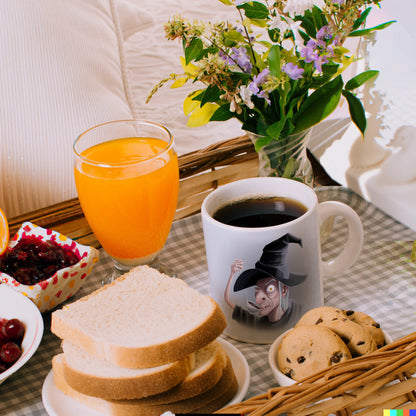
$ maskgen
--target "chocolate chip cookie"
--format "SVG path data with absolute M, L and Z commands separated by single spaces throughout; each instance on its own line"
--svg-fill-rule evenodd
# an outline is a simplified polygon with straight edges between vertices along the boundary
M 297 381 L 301 380 L 336 363 L 345 361 L 351 358 L 351 354 L 345 343 L 332 330 L 320 325 L 302 325 L 293 329 L 284 336 L 277 352 L 277 360 L 281 371 L 286 375 Z
M 307 325 L 316 325 L 320 324 L 334 321 L 339 320 L 346 320 L 347 318 L 345 312 L 341 309 L 335 307 L 329 306 L 321 306 L 323 307 L 318 307 L 310 310 L 303 315 L 297 323 L 296 326 Z
M 351 310 L 344 311 L 347 318 L 360 325 L 368 329 L 372 335 L 375 341 L 378 349 L 379 348 L 385 345 L 385 339 L 384 334 L 379 324 L 370 316 L 363 312 Z
M 349 349 L 353 357 L 364 355 L 376 350 L 377 349 L 377 345 L 370 331 L 366 328 L 358 324 L 347 318 L 345 319 L 339 319 L 319 324 L 316 326 L 323 326 L 335 332 L 345 343 Z

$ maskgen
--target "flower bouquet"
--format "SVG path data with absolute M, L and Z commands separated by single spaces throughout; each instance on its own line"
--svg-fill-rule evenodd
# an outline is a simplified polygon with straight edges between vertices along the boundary
M 357 59 L 343 44 L 348 37 L 358 37 L 386 27 L 394 22 L 389 22 L 370 28 L 363 28 L 373 5 L 379 7 L 380 0 L 264 0 L 260 1 L 218 0 L 227 5 L 236 9 L 237 22 L 204 23 L 199 21 L 190 22 L 181 16 L 176 16 L 165 25 L 166 37 L 171 40 L 178 39 L 182 41 L 184 56 L 180 58 L 184 72 L 180 74 L 173 73 L 153 88 L 148 99 L 166 83 L 171 80 L 173 88 L 180 87 L 189 81 L 201 86 L 184 99 L 184 113 L 189 115 L 188 126 L 198 126 L 213 121 L 224 121 L 234 117 L 242 122 L 242 129 L 253 134 L 256 152 L 260 152 L 276 142 L 284 148 L 273 152 L 274 156 L 265 162 L 276 175 L 297 178 L 298 165 L 296 153 L 305 151 L 304 141 L 310 128 L 324 119 L 336 109 L 342 96 L 347 100 L 351 118 L 364 136 L 366 125 L 365 111 L 360 100 L 353 91 L 379 74 L 377 70 L 367 70 L 346 81 L 342 77 L 343 71 Z

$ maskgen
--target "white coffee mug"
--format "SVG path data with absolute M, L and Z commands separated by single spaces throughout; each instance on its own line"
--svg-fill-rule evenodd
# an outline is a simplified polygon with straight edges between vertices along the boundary
M 307 311 L 323 304 L 322 276 L 343 272 L 355 262 L 361 251 L 363 240 L 363 228 L 359 217 L 353 209 L 343 203 L 332 201 L 320 203 L 313 189 L 299 182 L 290 179 L 266 177 L 257 177 L 237 181 L 227 184 L 210 193 L 203 202 L 201 210 L 210 284 L 210 294 L 218 302 L 227 319 L 226 335 L 244 342 L 259 343 L 271 343 L 282 333 L 295 325 L 299 318 Z M 219 209 L 229 204 L 248 199 L 257 199 L 267 197 L 287 198 L 300 202 L 306 211 L 298 217 L 282 224 L 252 228 L 226 224 L 214 218 Z M 321 257 L 320 225 L 331 216 L 342 216 L 348 225 L 348 238 L 342 251 L 337 257 L 329 261 L 323 261 Z

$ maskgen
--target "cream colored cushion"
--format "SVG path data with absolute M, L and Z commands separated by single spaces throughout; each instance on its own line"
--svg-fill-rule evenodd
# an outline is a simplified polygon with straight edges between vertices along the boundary
M 65 200 L 76 196 L 72 170 L 72 144 L 77 136 L 91 126 L 110 120 L 132 118 L 135 113 L 128 83 L 123 47 L 123 40 L 145 25 L 148 14 L 142 15 L 133 3 L 128 4 L 113 0 L 1 0 L 0 5 L 0 123 L 0 205 L 9 217 Z M 124 31 L 120 27 L 118 9 L 121 13 Z M 136 27 L 137 16 L 142 19 Z

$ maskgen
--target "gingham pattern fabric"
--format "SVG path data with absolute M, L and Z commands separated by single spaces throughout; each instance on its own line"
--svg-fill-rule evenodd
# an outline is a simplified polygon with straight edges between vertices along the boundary
M 351 206 L 360 215 L 365 231 L 365 241 L 362 253 L 357 263 L 346 273 L 324 279 L 324 295 L 326 304 L 348 309 L 360 310 L 373 316 L 394 339 L 416 330 L 416 266 L 410 262 L 411 243 L 416 240 L 416 233 L 385 214 L 348 189 L 337 187 L 317 189 L 319 200 L 338 200 Z M 45 332 L 41 345 L 35 354 L 26 365 L 0 386 L 0 415 L 27 416 L 43 416 L 47 415 L 42 403 L 41 393 L 43 381 L 51 368 L 51 358 L 60 351 L 60 340 L 50 333 L 50 312 L 44 315 Z M 177 276 L 202 293 L 209 294 L 208 276 L 200 214 L 174 223 L 160 260 L 176 272 Z M 268 364 L 267 356 L 270 345 L 257 345 L 243 343 L 226 338 L 241 351 L 246 358 L 250 367 L 250 385 L 247 397 L 262 393 L 276 384 Z M 111 260 L 102 250 L 100 259 L 84 286 L 77 294 L 77 298 L 86 295 L 99 286 L 102 279 L 111 268 Z M 345 237 L 345 230 L 343 222 L 335 221 L 333 232 L 326 240 L 323 247 L 324 255 L 329 256 L 336 254 Z

